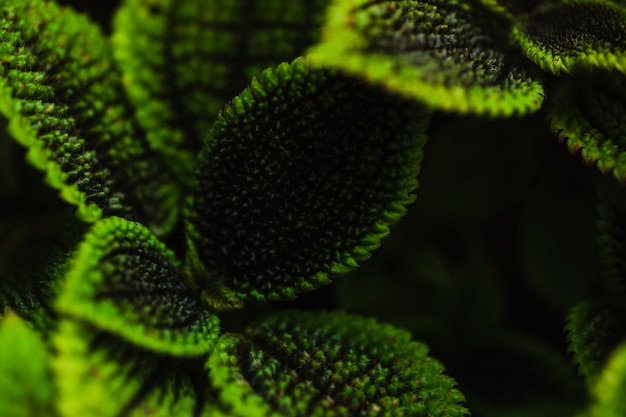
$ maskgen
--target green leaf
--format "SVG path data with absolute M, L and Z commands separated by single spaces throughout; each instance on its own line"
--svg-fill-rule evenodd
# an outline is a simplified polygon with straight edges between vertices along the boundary
M 113 217 L 96 223 L 83 240 L 72 259 L 66 277 L 66 283 L 59 296 L 57 307 L 60 313 L 88 322 L 99 329 L 116 334 L 148 350 L 182 356 L 193 356 L 203 354 L 212 349 L 218 337 L 219 319 L 207 311 L 196 292 L 183 284 L 178 265 L 172 253 L 147 229 L 140 224 Z
M 539 81 L 535 79 L 496 41 L 504 36 L 496 31 L 490 31 L 489 16 L 469 1 L 377 1 L 359 0 L 350 2 L 335 0 L 330 7 L 321 43 L 310 51 L 311 59 L 318 64 L 342 69 L 399 94 L 419 100 L 437 109 L 465 113 L 504 116 L 534 112 L 539 109 L 543 100 L 543 89 Z
M 550 2 L 525 18 L 517 21 L 512 31 L 512 37 L 520 46 L 524 54 L 544 70 L 555 74 L 581 72 L 599 68 L 626 72 L 626 9 L 608 0 L 564 0 L 556 2 Z
M 244 336 L 225 334 L 208 360 L 209 375 L 214 386 L 221 390 L 220 400 L 245 416 L 248 407 L 265 407 L 267 415 L 273 412 L 280 416 L 402 416 L 465 416 L 470 414 L 460 403 L 465 399 L 454 387 L 454 380 L 441 374 L 443 368 L 441 364 L 427 355 L 427 347 L 410 339 L 409 333 L 365 318 L 338 313 L 290 311 L 273 315 L 250 327 Z
M 531 14 L 540 6 L 548 2 L 545 0 L 481 0 L 482 3 L 491 10 L 495 12 L 503 15 L 511 19 L 519 17 L 521 15 Z
M 207 382 L 202 370 L 203 358 L 175 359 L 137 348 L 108 334 L 99 332 L 89 325 L 69 320 L 61 320 L 58 333 L 55 338 L 55 348 L 58 352 L 53 363 L 59 394 L 56 404 L 62 416 L 113 417 L 190 417 L 227 417 L 217 409 L 212 393 L 206 389 Z
M 11 312 L 0 321 L 0 409 L 3 417 L 49 417 L 56 416 L 53 407 L 53 400 L 55 393 L 52 371 L 50 367 L 51 356 L 48 352 L 41 336 L 29 327 L 27 323 Z
M 572 353 L 574 362 L 577 366 L 580 374 L 585 377 L 586 381 L 591 384 L 597 377 L 611 352 L 623 341 L 626 334 L 626 321 L 623 315 L 601 302 L 583 302 L 574 307 L 568 316 L 565 328 L 567 332 L 568 350 Z
M 93 22 L 67 8 L 62 8 L 50 2 L 13 0 L 3 2 L 0 8 L 0 24 L 2 28 L 0 79 L 0 122 L 5 134 L 28 149 L 27 159 L 32 165 L 46 174 L 46 182 L 59 191 L 63 199 L 77 206 L 79 217 L 86 221 L 93 221 L 104 215 L 117 215 L 143 221 L 159 233 L 166 233 L 176 220 L 177 191 L 171 187 L 169 176 L 159 156 L 148 149 L 140 131 L 132 124 L 129 107 L 124 105 L 124 96 L 120 76 L 115 69 L 108 41 Z
M 173 157 L 179 157 L 181 147 L 189 152 L 185 157 L 190 160 L 199 149 L 218 112 L 225 103 L 244 89 L 251 78 L 266 68 L 297 57 L 317 39 L 327 0 L 275 0 L 260 2 L 240 0 L 223 1 L 211 0 L 126 0 L 115 17 L 113 39 L 116 57 L 124 72 L 129 94 L 136 106 L 138 120 L 147 130 L 154 145 Z M 184 159 L 178 163 L 188 164 L 178 168 L 189 169 L 190 163 Z
M 188 271 L 196 286 L 207 289 L 209 300 L 216 308 L 230 308 L 246 300 L 268 300 L 287 299 L 330 282 L 333 278 L 355 268 L 367 258 L 389 232 L 389 227 L 405 214 L 407 204 L 413 201 L 425 138 L 424 132 L 430 113 L 417 104 L 337 74 L 311 69 L 303 59 L 265 72 L 223 110 L 209 135 L 199 159 L 198 185 L 188 212 Z
M 574 154 L 580 151 L 583 160 L 589 165 L 595 164 L 602 173 L 607 174 L 611 172 L 618 181 L 626 183 L 626 143 L 624 139 L 626 130 L 626 81 L 623 75 L 614 73 L 598 73 L 593 76 L 581 78 L 577 77 L 565 79 L 555 85 L 546 107 L 549 125 L 551 129 L 561 142 L 565 142 L 569 151 Z
M 626 415 L 626 403 L 624 400 L 624 392 L 626 392 L 626 344 L 622 344 L 619 348 L 615 349 L 610 358 L 592 389 L 592 393 L 595 400 L 585 415 L 587 417 L 622 417 Z

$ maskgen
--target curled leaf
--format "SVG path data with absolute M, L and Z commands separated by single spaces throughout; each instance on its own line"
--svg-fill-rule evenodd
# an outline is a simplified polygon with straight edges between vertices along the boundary
M 583 160 L 589 165 L 595 164 L 602 173 L 607 174 L 611 172 L 618 181 L 626 183 L 626 144 L 624 140 L 626 129 L 626 81 L 623 75 L 614 73 L 604 73 L 582 78 L 577 77 L 560 80 L 556 84 L 546 108 L 550 127 L 561 142 L 565 142 L 570 152 L 574 154 L 580 151 Z
M 167 233 L 176 219 L 177 191 L 173 189 L 159 156 L 150 151 L 131 122 L 129 107 L 125 105 L 120 77 L 115 68 L 108 41 L 93 22 L 67 8 L 62 8 L 53 3 L 40 0 L 27 1 L 9 0 L 0 5 L 0 24 L 2 36 L 0 43 L 0 120 L 5 134 L 28 149 L 27 160 L 45 174 L 47 183 L 59 191 L 62 198 L 76 206 L 80 217 L 86 221 L 93 221 L 104 215 L 118 215 L 143 221 L 159 233 Z
M 183 356 L 193 356 L 203 354 L 211 350 L 218 336 L 219 320 L 207 311 L 195 292 L 182 283 L 181 273 L 173 254 L 147 229 L 139 224 L 115 217 L 98 221 L 86 236 L 74 255 L 66 275 L 66 283 L 59 296 L 57 307 L 60 313 L 88 322 L 96 328 L 116 334 L 148 350 Z
M 188 152 L 178 163 L 187 164 L 178 169 L 189 169 L 191 157 L 202 147 L 202 141 L 211 127 L 218 112 L 225 103 L 245 88 L 250 79 L 266 68 L 297 57 L 316 40 L 327 0 L 275 0 L 260 2 L 240 0 L 223 1 L 209 0 L 126 0 L 115 17 L 113 40 L 116 58 L 124 72 L 129 94 L 136 106 L 139 122 L 148 130 L 151 142 L 173 158 L 181 158 L 181 148 Z
M 525 18 L 519 20 L 513 28 L 512 37 L 520 46 L 524 54 L 543 69 L 555 74 L 579 72 L 598 68 L 626 72 L 626 9 L 612 1 L 606 0 L 565 0 L 556 2 L 550 2 Z
M 246 416 L 246 408 L 263 406 L 267 412 L 259 415 L 301 416 L 321 415 L 326 416 L 442 416 L 457 417 L 470 415 L 461 404 L 465 397 L 454 388 L 454 380 L 441 374 L 443 368 L 441 364 L 427 355 L 427 346 L 411 340 L 409 333 L 362 317 L 336 313 L 296 311 L 276 314 L 250 327 L 244 336 L 229 334 L 223 336 L 208 361 L 209 375 L 214 386 L 221 391 L 220 398 L 223 403 L 232 405 L 234 410 Z
M 190 249 L 187 264 L 188 272 L 195 285 L 205 290 L 210 303 L 219 308 L 229 308 L 245 300 L 266 300 L 287 299 L 330 282 L 333 278 L 350 270 L 369 257 L 393 224 L 406 212 L 405 206 L 413 201 L 425 138 L 424 131 L 430 114 L 417 104 L 337 74 L 311 69 L 303 59 L 265 72 L 223 110 L 210 133 L 199 159 L 198 184 L 188 211 L 188 237 Z
M 321 43 L 310 50 L 312 60 L 321 65 L 342 69 L 399 94 L 419 100 L 435 108 L 456 112 L 502 116 L 531 113 L 539 109 L 543 100 L 543 87 L 495 41 L 502 35 L 489 31 L 490 26 L 484 11 L 467 1 L 375 1 L 361 0 L 348 2 L 335 0 L 331 3 Z
M 70 320 L 61 320 L 58 333 L 54 340 L 57 353 L 53 361 L 53 367 L 59 392 L 56 404 L 62 416 L 115 417 L 191 417 L 225 417 L 215 405 L 215 401 L 207 387 L 206 376 L 202 374 L 202 358 L 175 359 L 138 348 L 109 334 L 103 333 L 86 324 Z

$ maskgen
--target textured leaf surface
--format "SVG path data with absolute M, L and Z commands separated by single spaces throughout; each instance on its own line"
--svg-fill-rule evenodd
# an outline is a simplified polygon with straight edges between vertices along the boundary
M 415 189 L 425 140 L 424 131 L 429 115 L 421 106 L 339 75 L 311 69 L 302 59 L 266 72 L 221 112 L 200 156 L 198 186 L 191 205 L 188 230 L 191 246 L 191 272 L 197 286 L 214 288 L 212 303 L 219 307 L 229 307 L 214 294 L 224 293 L 242 300 L 286 299 L 328 283 L 332 278 L 350 270 L 369 257 L 370 253 L 389 232 L 388 227 L 403 215 Z
M 580 151 L 583 160 L 589 165 L 595 164 L 605 174 L 611 172 L 619 182 L 626 182 L 626 141 L 624 140 L 626 131 L 626 81 L 622 75 L 614 73 L 601 73 L 592 77 L 565 79 L 554 88 L 546 107 L 550 127 L 561 142 L 565 142 L 570 152 L 574 154 Z
M 598 302 L 583 302 L 574 307 L 567 318 L 566 327 L 569 351 L 572 353 L 574 362 L 578 367 L 579 372 L 590 383 L 595 380 L 611 352 L 619 345 L 626 333 L 626 321 L 623 316 L 610 307 Z
M 383 85 L 390 90 L 422 101 L 436 108 L 458 112 L 501 116 L 530 113 L 539 109 L 543 100 L 543 89 L 539 82 L 535 79 L 497 44 L 495 39 L 502 38 L 502 34 L 490 34 L 488 21 L 479 8 L 466 1 L 360 1 L 334 1 L 330 7 L 322 43 L 311 50 L 311 57 L 319 64 L 340 68 L 350 73 L 359 75 L 372 82 Z
M 184 417 L 199 416 L 224 417 L 212 404 L 211 394 L 202 386 L 207 384 L 202 373 L 202 359 L 173 359 L 136 348 L 124 341 L 100 332 L 88 325 L 68 320 L 62 320 L 55 341 L 56 354 L 53 364 L 59 391 L 57 406 L 63 416 L 114 417 Z
M 210 376 L 214 385 L 223 391 L 220 396 L 223 402 L 236 404 L 242 409 L 259 401 L 259 395 L 266 403 L 266 407 L 284 416 L 371 416 L 378 415 L 399 416 L 403 415 L 422 416 L 468 416 L 467 410 L 459 404 L 464 400 L 463 395 L 455 389 L 453 380 L 441 374 L 443 367 L 439 362 L 427 356 L 427 346 L 410 340 L 409 333 L 365 318 L 338 313 L 294 311 L 276 314 L 250 327 L 244 336 L 226 334 L 208 361 Z
M 60 191 L 62 198 L 77 206 L 82 219 L 92 222 L 103 215 L 118 215 L 143 221 L 158 232 L 166 232 L 176 215 L 177 194 L 169 185 L 169 178 L 156 154 L 152 154 L 141 140 L 141 133 L 132 126 L 129 108 L 124 106 L 124 95 L 120 78 L 114 67 L 107 40 L 94 23 L 70 10 L 39 0 L 27 1 L 2 1 L 0 8 L 1 39 L 0 46 L 2 61 L 0 68 L 0 115 L 7 135 L 27 148 L 29 162 L 46 173 L 48 184 Z
M 37 333 L 29 327 L 27 323 L 12 313 L 4 317 L 0 322 L 0 409 L 3 417 L 51 417 L 56 415 L 53 408 L 53 400 L 55 392 L 50 364 L 51 356 L 47 351 L 43 341 Z
M 177 355 L 188 356 L 206 353 L 214 346 L 219 330 L 219 320 L 205 309 L 194 291 L 184 285 L 172 253 L 143 226 L 120 218 L 112 217 L 96 223 L 77 250 L 66 275 L 67 282 L 60 295 L 57 307 L 61 313 L 86 321 L 100 329 L 117 334 L 146 349 Z
M 519 43 L 524 54 L 543 69 L 555 74 L 579 72 L 596 68 L 615 69 L 626 73 L 626 8 L 608 0 L 565 0 L 558 2 L 553 2 L 539 9 L 525 19 L 519 20 L 513 29 L 513 38 Z
M 240 0 L 127 0 L 117 14 L 113 39 L 116 49 L 116 57 L 124 71 L 126 84 L 130 95 L 137 107 L 137 115 L 141 123 L 150 133 L 153 143 L 175 157 L 183 148 L 194 153 L 199 149 L 218 112 L 225 103 L 244 89 L 251 78 L 266 68 L 297 57 L 316 40 L 327 0 L 275 0 L 259 2 Z

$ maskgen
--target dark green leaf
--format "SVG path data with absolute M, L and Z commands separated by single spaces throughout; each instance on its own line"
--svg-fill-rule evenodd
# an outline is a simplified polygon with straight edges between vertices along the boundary
M 574 307 L 568 316 L 565 328 L 567 332 L 568 346 L 580 374 L 591 384 L 597 377 L 610 354 L 626 337 L 626 319 L 611 307 L 597 301 L 595 302 L 583 302 Z
M 0 322 L 0 408 L 3 417 L 49 417 L 56 416 L 53 405 L 55 390 L 51 365 L 52 356 L 48 352 L 40 335 L 31 329 L 27 323 L 12 313 L 4 317 Z
M 60 192 L 62 198 L 78 207 L 79 215 L 83 220 L 94 221 L 103 215 L 118 215 L 143 221 L 161 235 L 169 230 L 176 218 L 177 192 L 171 186 L 167 172 L 158 156 L 150 151 L 132 124 L 129 109 L 124 103 L 121 79 L 114 67 L 108 41 L 93 23 L 69 9 L 61 8 L 50 2 L 13 0 L 4 2 L 0 9 L 0 54 L 2 61 L 0 68 L 0 117 L 3 128 L 2 136 L 8 136 L 28 149 L 27 159 L 33 166 L 46 173 L 46 182 Z
M 114 217 L 97 222 L 85 237 L 72 259 L 66 277 L 66 282 L 56 306 L 61 313 L 90 323 L 98 329 L 114 333 L 146 349 L 182 356 L 192 356 L 202 354 L 211 350 L 218 336 L 220 321 L 206 310 L 197 293 L 183 284 L 181 274 L 173 254 L 144 227 L 139 224 Z
M 513 29 L 513 38 L 520 46 L 524 54 L 543 69 L 556 74 L 577 72 L 599 68 L 626 72 L 626 9 L 608 0 L 565 0 L 557 2 L 553 2 L 539 9 L 524 19 L 520 19 Z
M 251 78 L 266 68 L 297 57 L 316 40 L 327 0 L 275 0 L 260 2 L 240 0 L 187 0 L 183 1 L 165 0 L 126 0 L 115 18 L 113 41 L 116 47 L 116 57 L 124 71 L 129 93 L 137 108 L 137 116 L 140 122 L 149 132 L 151 141 L 173 158 L 178 157 L 182 148 L 193 154 L 201 148 L 202 142 L 213 123 L 218 112 L 225 103 L 244 89 Z
M 424 131 L 430 114 L 419 105 L 334 73 L 312 69 L 301 59 L 265 72 L 220 114 L 200 156 L 198 184 L 189 212 L 188 226 L 190 249 L 187 266 L 196 285 L 205 289 L 217 308 L 229 308 L 243 300 L 264 300 L 287 299 L 330 282 L 333 278 L 350 270 L 369 257 L 393 224 L 406 212 L 405 206 L 413 201 L 425 138 Z
M 111 335 L 99 332 L 91 326 L 70 320 L 61 320 L 58 333 L 55 338 L 56 355 L 53 364 L 59 393 L 56 404 L 62 416 L 109 417 L 227 417 L 218 411 L 215 400 L 207 387 L 206 375 L 202 372 L 204 358 L 184 359 L 174 359 L 137 348 Z
M 580 151 L 583 160 L 589 165 L 595 164 L 605 175 L 611 172 L 619 182 L 626 182 L 626 134 L 626 80 L 623 75 L 614 73 L 600 73 L 591 77 L 565 79 L 556 85 L 550 96 L 550 100 L 547 104 L 547 113 L 551 129 L 561 142 L 565 142 L 570 152 L 574 154 Z
M 259 403 L 266 409 L 265 416 L 275 411 L 278 415 L 291 417 L 302 416 L 444 416 L 453 417 L 470 415 L 460 403 L 465 399 L 455 388 L 454 380 L 441 374 L 443 367 L 439 362 L 427 356 L 428 351 L 425 345 L 411 340 L 409 333 L 362 317 L 336 313 L 294 311 L 276 314 L 249 328 L 244 336 L 224 335 L 208 361 L 209 375 L 215 387 L 221 390 L 220 400 L 245 416 L 249 407 L 259 408 Z
M 502 14 L 510 18 L 517 17 L 531 13 L 540 6 L 551 0 L 480 0 L 484 5 L 495 12 Z
M 494 116 L 530 113 L 539 109 L 543 100 L 543 87 L 499 45 L 497 39 L 502 38 L 502 34 L 490 31 L 489 17 L 470 1 L 375 1 L 361 0 L 348 2 L 335 0 L 330 7 L 322 43 L 311 50 L 312 59 L 318 64 L 338 68 L 403 95 L 420 100 L 435 108 L 463 113 L 484 114 Z

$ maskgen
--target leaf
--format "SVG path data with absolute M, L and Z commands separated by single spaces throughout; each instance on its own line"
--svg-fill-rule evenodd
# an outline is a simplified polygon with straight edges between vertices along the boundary
M 574 154 L 580 151 L 583 160 L 589 165 L 595 164 L 602 173 L 607 174 L 611 172 L 618 181 L 626 183 L 626 143 L 623 136 L 626 131 L 626 81 L 622 75 L 613 73 L 599 73 L 591 77 L 566 79 L 556 85 L 551 94 L 551 98 L 546 107 L 550 127 L 561 143 L 565 142 L 569 151 Z
M 57 307 L 60 313 L 88 322 L 98 329 L 115 334 L 148 350 L 180 356 L 196 356 L 211 351 L 218 337 L 220 323 L 217 317 L 209 313 L 201 302 L 197 293 L 183 284 L 178 265 L 172 253 L 147 229 L 140 224 L 113 217 L 96 223 L 83 240 L 72 259 L 66 277 L 66 283 L 59 296 Z
M 618 70 L 626 73 L 626 9 L 608 0 L 564 0 L 556 2 L 549 2 L 524 19 L 518 20 L 512 29 L 512 37 L 519 45 L 526 56 L 546 71 L 556 74 L 581 72 L 596 69 Z
M 129 107 L 124 105 L 124 94 L 119 74 L 114 67 L 108 41 L 93 22 L 67 8 L 61 8 L 50 2 L 13 0 L 3 2 L 0 8 L 0 23 L 2 29 L 0 79 L 0 122 L 6 135 L 26 148 L 28 162 L 46 174 L 46 182 L 59 191 L 62 198 L 77 207 L 80 218 L 90 222 L 107 215 L 117 215 L 143 221 L 160 234 L 167 233 L 176 219 L 178 196 L 159 156 L 148 149 L 139 131 L 132 125 Z
M 355 268 L 367 258 L 389 232 L 389 227 L 405 214 L 407 204 L 413 201 L 425 138 L 424 131 L 430 114 L 419 105 L 334 73 L 311 69 L 303 59 L 266 71 L 223 110 L 209 135 L 199 159 L 198 185 L 188 212 L 188 237 L 190 248 L 186 265 L 195 286 L 208 289 L 209 302 L 217 308 L 232 308 L 247 300 L 257 301 L 286 299 L 328 283 L 335 277 Z
M 626 332 L 626 321 L 623 315 L 610 306 L 598 301 L 592 302 L 583 302 L 575 306 L 568 315 L 565 329 L 567 333 L 568 349 L 572 354 L 574 362 L 577 366 L 579 372 L 590 385 L 596 380 L 609 355 L 624 339 Z
M 503 15 L 510 19 L 517 18 L 521 15 L 533 14 L 536 9 L 542 5 L 548 3 L 549 0 L 480 0 L 484 5 L 493 11 Z
M 214 386 L 221 391 L 220 400 L 245 416 L 247 407 L 258 407 L 261 403 L 267 410 L 262 416 L 273 412 L 281 416 L 363 416 L 386 415 L 447 416 L 452 417 L 470 415 L 460 403 L 465 399 L 454 387 L 454 380 L 441 374 L 443 368 L 440 363 L 428 356 L 426 345 L 410 340 L 410 333 L 360 317 L 339 313 L 287 311 L 270 316 L 249 328 L 244 336 L 225 334 L 208 360 L 209 376 Z
M 190 161 L 202 145 L 202 141 L 211 127 L 219 110 L 229 100 L 244 89 L 251 78 L 266 68 L 295 58 L 316 40 L 327 0 L 272 0 L 263 2 L 202 0 L 126 0 L 115 17 L 113 40 L 116 58 L 123 70 L 129 94 L 136 106 L 138 120 L 148 132 L 153 145 L 176 158 L 182 148 L 189 154 L 178 164 L 187 164 L 178 169 L 189 170 Z
M 11 312 L 0 321 L 0 409 L 3 417 L 49 417 L 56 416 L 53 406 L 55 391 L 50 364 L 51 357 L 40 335 L 30 328 L 27 323 Z
M 207 381 L 202 372 L 202 358 L 184 359 L 175 359 L 138 348 L 109 334 L 99 332 L 94 328 L 86 324 L 69 320 L 61 320 L 55 340 L 55 348 L 58 352 L 53 363 L 59 393 L 57 403 L 58 408 L 62 416 L 117 417 L 190 417 L 226 417 L 217 408 L 210 392 L 206 389 Z
M 497 41 L 503 35 L 490 30 L 489 17 L 469 1 L 376 1 L 360 0 L 347 2 L 336 0 L 331 3 L 321 43 L 310 50 L 311 59 L 317 64 L 341 69 L 397 93 L 423 102 L 436 109 L 464 113 L 504 116 L 527 114 L 539 109 L 543 100 L 543 89 L 539 81 L 531 76 Z
M 623 344 L 614 351 L 599 377 L 592 390 L 595 401 L 584 416 L 591 417 L 621 417 L 626 415 L 626 404 L 623 396 L 626 391 L 626 345 Z

